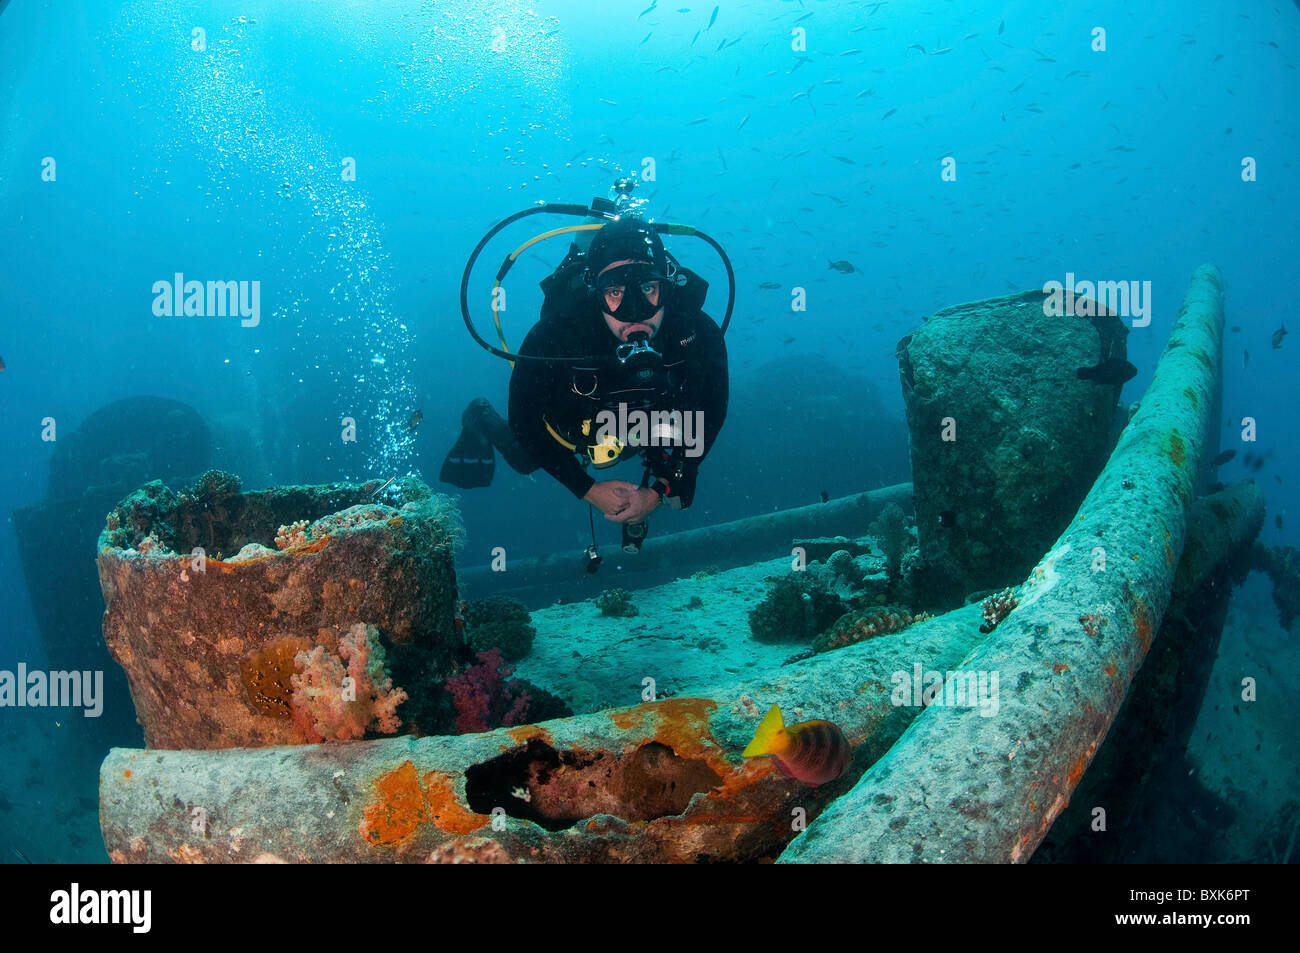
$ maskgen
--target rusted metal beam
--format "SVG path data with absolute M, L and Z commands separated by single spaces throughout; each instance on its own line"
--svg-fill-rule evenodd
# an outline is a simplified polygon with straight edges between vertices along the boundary
M 101 824 L 108 853 L 115 862 L 288 862 L 521 861 L 533 862 L 740 861 L 774 856 L 803 826 L 893 744 L 920 709 L 891 703 L 895 672 L 910 674 L 918 660 L 928 669 L 947 670 L 979 644 L 980 606 L 971 606 L 903 630 L 723 686 L 706 697 L 680 698 L 481 734 L 214 751 L 113 750 L 100 768 Z M 824 717 L 839 723 L 854 749 L 853 763 L 841 779 L 814 789 L 783 776 L 769 758 L 743 760 L 740 755 L 764 713 L 776 701 L 791 721 Z
M 972 707 L 932 705 L 848 794 L 834 803 L 785 849 L 781 862 L 1019 862 L 1027 860 L 1066 804 L 1102 741 L 1157 630 L 1169 600 L 1183 546 L 1196 476 L 1212 419 L 1223 324 L 1222 280 L 1217 268 L 1206 264 L 1196 270 L 1150 387 L 1077 515 L 1021 588 L 1018 606 L 961 668 L 999 681 L 997 715 Z

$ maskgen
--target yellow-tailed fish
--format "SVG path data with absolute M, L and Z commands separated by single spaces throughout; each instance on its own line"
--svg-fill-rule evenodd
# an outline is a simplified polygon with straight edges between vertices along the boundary
M 784 775 L 816 787 L 838 778 L 846 769 L 852 758 L 852 750 L 841 729 L 831 721 L 813 720 L 786 726 L 778 705 L 774 704 L 761 722 L 753 739 L 741 754 L 745 757 L 771 756 Z

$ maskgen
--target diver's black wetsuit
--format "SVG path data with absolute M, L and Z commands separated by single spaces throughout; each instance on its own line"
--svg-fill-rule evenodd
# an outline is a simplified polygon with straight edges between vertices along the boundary
M 582 451 L 581 424 L 604 410 L 617 412 L 621 401 L 631 410 L 702 412 L 703 433 L 698 456 L 688 456 L 681 447 L 627 447 L 621 458 L 641 452 L 651 483 L 661 480 L 668 485 L 664 495 L 669 504 L 685 508 L 693 501 L 699 465 L 710 450 L 726 418 L 729 389 L 725 342 L 716 323 L 699 308 L 680 313 L 669 301 L 660 330 L 649 344 L 664 356 L 661 369 L 652 382 L 641 382 L 627 367 L 586 368 L 528 360 L 517 361 L 511 378 L 509 400 L 509 427 L 518 445 L 508 448 L 494 437 L 493 442 L 514 469 L 526 473 L 542 467 L 581 499 L 595 482 L 576 455 L 552 436 L 546 424 Z M 518 351 L 523 355 L 574 356 L 612 353 L 618 343 L 595 309 L 582 315 L 545 314 L 529 333 Z

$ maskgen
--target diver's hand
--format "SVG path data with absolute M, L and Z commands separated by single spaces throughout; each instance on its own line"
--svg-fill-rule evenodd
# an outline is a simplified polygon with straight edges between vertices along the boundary
M 583 499 L 601 510 L 608 520 L 616 520 L 629 506 L 628 493 L 637 489 L 635 485 L 626 481 L 610 480 L 597 482 L 588 490 Z
M 630 492 L 625 492 L 620 489 L 615 491 L 628 500 L 628 506 L 622 513 L 615 517 L 606 517 L 614 521 L 626 523 L 640 522 L 660 505 L 661 499 L 655 491 L 647 488 L 634 487 Z
M 643 489 L 627 481 L 611 480 L 594 483 L 582 499 L 599 508 L 608 520 L 618 522 L 634 522 L 642 518 L 659 505 L 658 495 L 653 490 Z

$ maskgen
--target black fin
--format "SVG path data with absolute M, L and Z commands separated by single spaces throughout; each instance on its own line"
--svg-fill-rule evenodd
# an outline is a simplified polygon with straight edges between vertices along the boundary
M 443 463 L 439 477 L 441 481 L 465 489 L 489 486 L 493 478 L 495 465 L 495 454 L 491 443 L 475 427 L 465 427 Z

